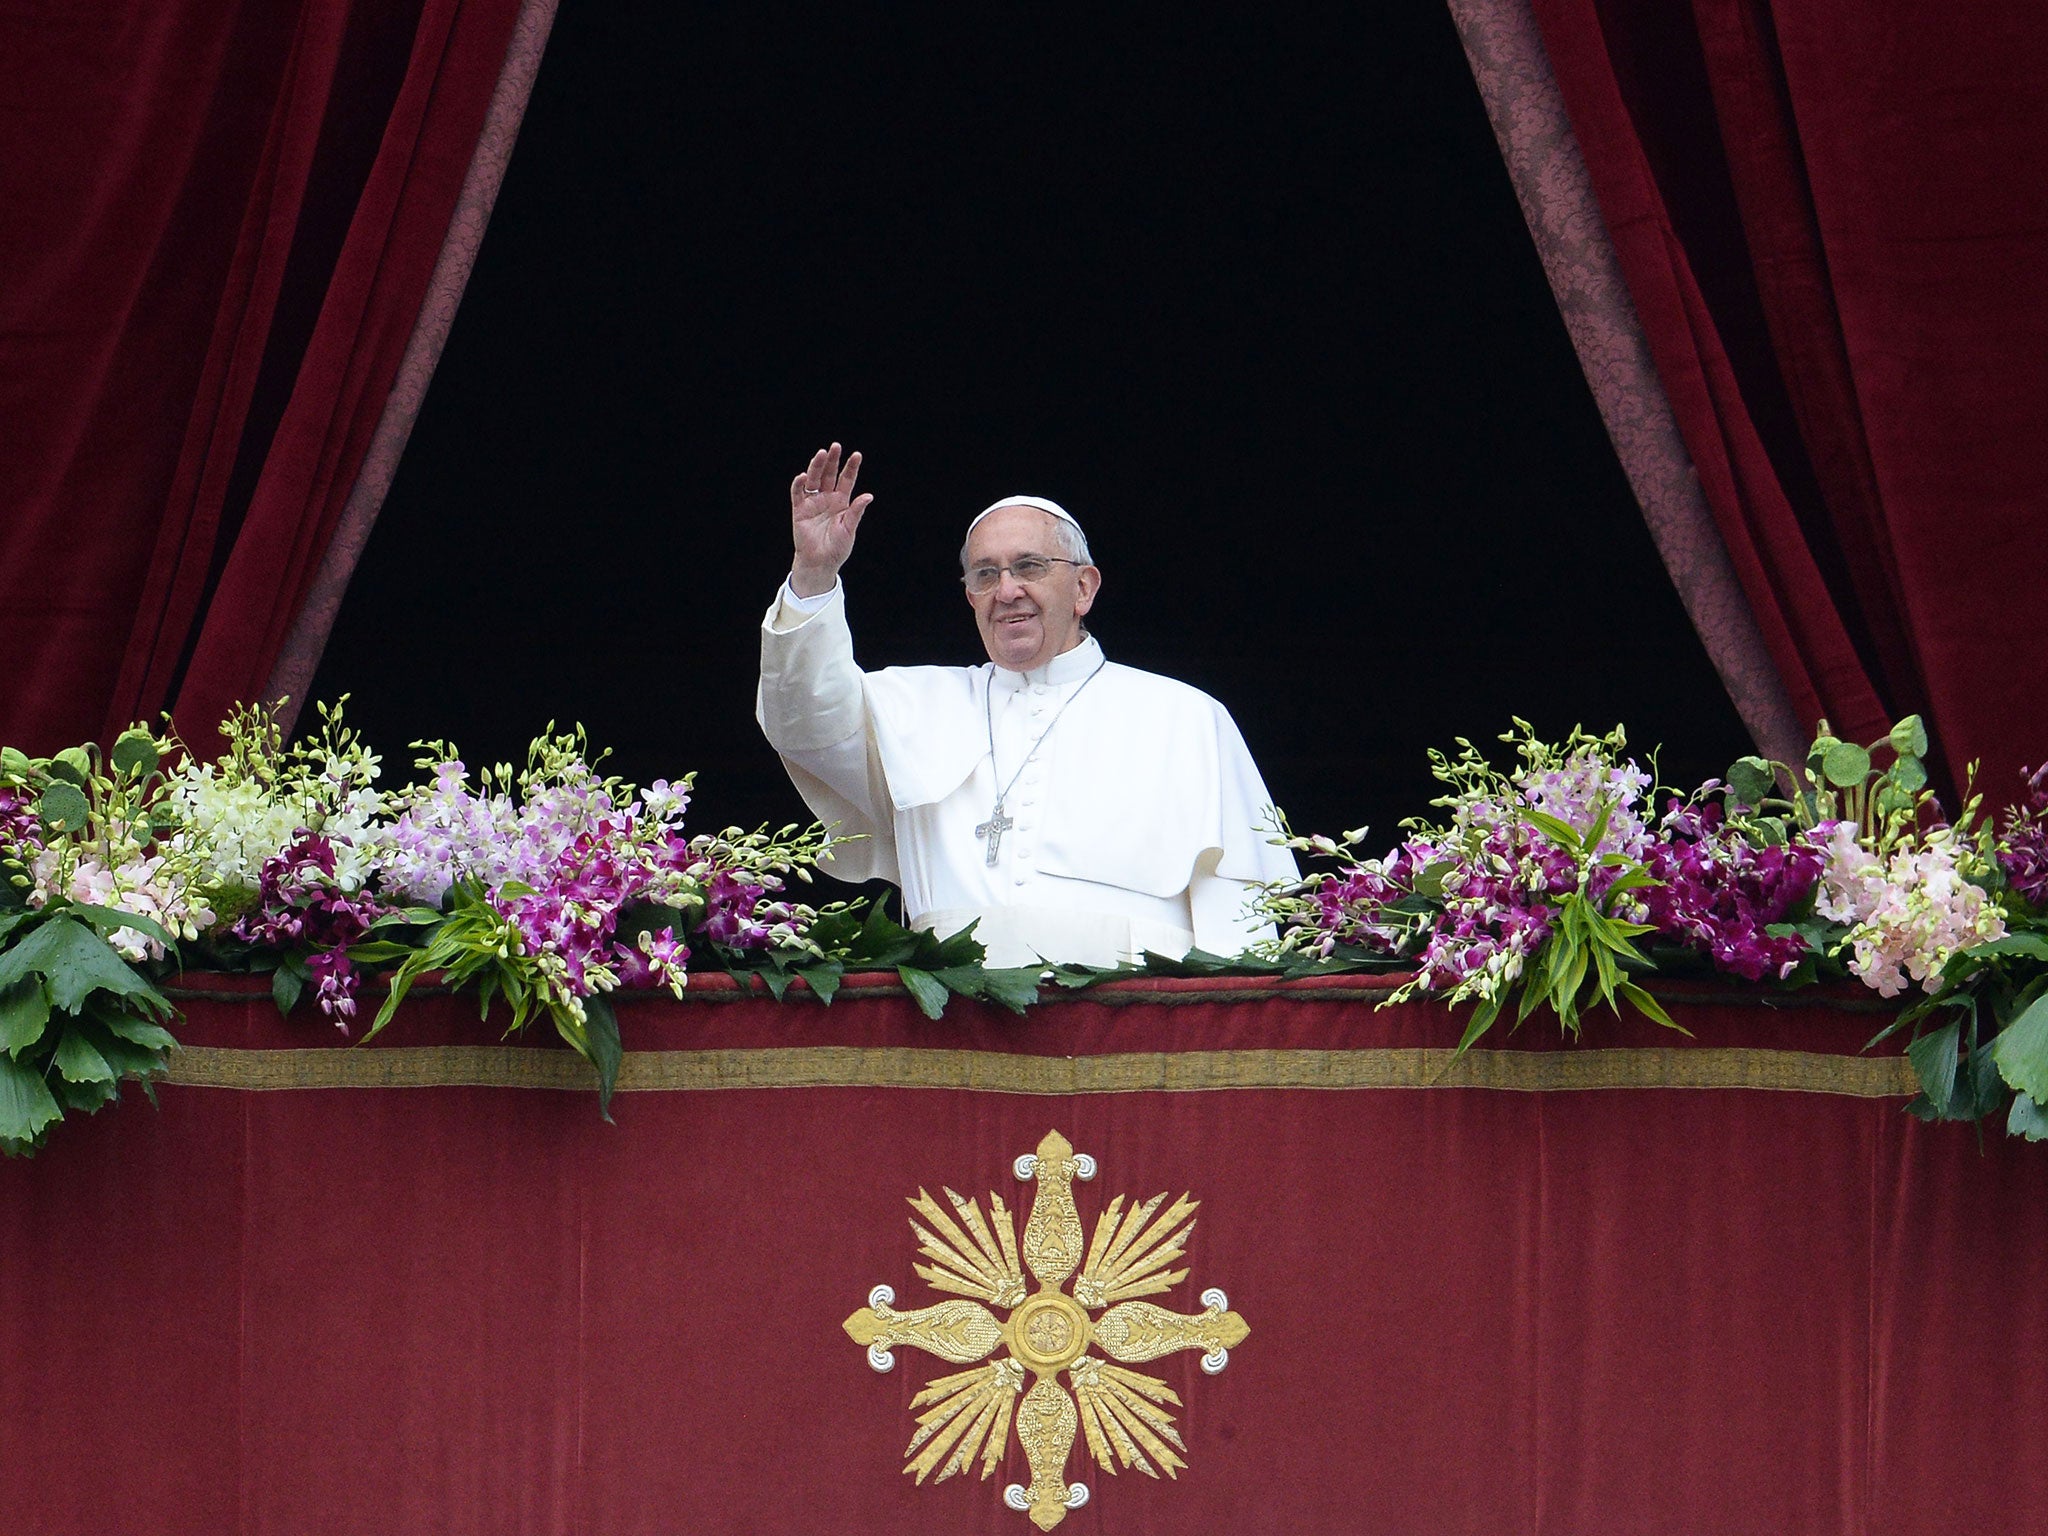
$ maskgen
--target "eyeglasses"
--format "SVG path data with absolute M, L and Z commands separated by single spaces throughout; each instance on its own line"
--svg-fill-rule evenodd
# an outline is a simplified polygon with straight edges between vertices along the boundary
M 995 589 L 1006 571 L 1020 583 L 1029 584 L 1043 580 L 1050 574 L 1053 563 L 1078 566 L 1083 562 L 1059 557 L 1034 556 L 1021 557 L 1006 566 L 984 565 L 973 567 L 962 578 L 970 593 L 979 595 Z

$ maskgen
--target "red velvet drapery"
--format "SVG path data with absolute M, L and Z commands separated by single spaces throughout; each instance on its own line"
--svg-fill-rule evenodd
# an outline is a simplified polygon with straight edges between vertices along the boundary
M 1716 990 L 1666 998 L 1693 1037 L 1603 1018 L 1570 1050 L 1544 1015 L 1448 1069 L 1459 1021 L 1433 1003 L 1375 1009 L 1385 984 L 1340 977 L 1312 984 L 1124 982 L 1016 1017 L 959 1004 L 934 1024 L 881 977 L 852 980 L 833 1006 L 738 1000 L 712 977 L 684 1003 L 641 996 L 620 1004 L 628 1056 L 607 1126 L 575 1060 L 540 1028 L 503 1047 L 465 999 L 415 998 L 372 1047 L 351 1050 L 315 1020 L 279 1021 L 259 977 L 237 1000 L 190 998 L 171 1085 L 60 1129 L 34 1161 L 0 1163 L 0 1475 L 11 1529 L 36 1534 L 720 1533 L 1033 1532 L 999 1492 L 1030 1475 L 1014 1442 L 996 1472 L 919 1486 L 901 1472 L 918 1390 L 953 1367 L 907 1345 L 879 1376 L 840 1326 L 884 1282 L 906 1310 L 947 1299 L 918 1276 L 909 1197 L 999 1193 L 1020 1222 L 1034 1195 L 1012 1164 L 1055 1127 L 1100 1165 L 1073 1193 L 1086 1234 L 1115 1195 L 1199 1200 L 1182 1281 L 1153 1301 L 1185 1313 L 1214 1285 L 1252 1329 L 1216 1377 L 1181 1352 L 1138 1366 L 1173 1388 L 1187 1466 L 1172 1480 L 1102 1473 L 1077 1443 L 1065 1471 L 1094 1493 L 1060 1533 L 1824 1533 L 1913 1536 L 2031 1527 L 2048 1487 L 2032 1433 L 2048 1410 L 2048 1148 L 1910 1119 L 1901 1039 L 1861 1049 L 1886 1016 L 1858 997 L 1778 1008 Z
M 2048 309 L 2037 275 L 2048 267 L 2048 114 L 2040 111 L 2040 72 L 2048 57 L 2048 11 L 2026 6 L 1772 5 L 1766 0 L 1533 0 L 1546 47 L 1661 378 L 1739 578 L 1797 709 L 1866 740 L 1905 711 L 1926 713 L 1955 783 L 1981 758 L 1980 785 L 1997 801 L 2014 797 L 2019 767 L 2048 757 L 2048 648 L 2038 620 L 2048 594 Z
M 0 17 L 0 61 L 13 86 L 0 97 L 0 207 L 0 434 L 0 588 L 7 598 L 7 682 L 0 690 L 0 739 L 39 752 L 108 733 L 171 706 L 188 738 L 203 749 L 230 703 L 260 694 L 350 493 L 418 316 L 520 12 L 519 0 L 307 0 L 279 5 L 150 0 L 77 12 L 38 6 Z

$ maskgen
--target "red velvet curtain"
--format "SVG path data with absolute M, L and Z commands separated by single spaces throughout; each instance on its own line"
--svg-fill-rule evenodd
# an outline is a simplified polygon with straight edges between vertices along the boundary
M 2048 61 L 2048 9 L 1983 3 L 1772 6 L 1768 0 L 1533 0 L 1545 45 L 1659 372 L 1739 578 L 1797 710 L 1867 740 L 1902 712 L 1924 712 L 1956 784 L 1973 758 L 1994 802 L 2013 798 L 2019 767 L 2048 757 L 2048 651 L 2038 618 L 2048 600 L 2048 350 L 2048 121 L 2039 84 Z
M 0 131 L 11 152 L 0 161 L 0 434 L 0 591 L 7 593 L 7 679 L 0 691 L 0 740 L 36 751 L 103 735 L 171 707 L 189 740 L 203 748 L 231 702 L 261 693 L 353 486 L 427 292 L 520 12 L 519 0 L 305 0 L 284 4 L 130 0 L 87 10 L 20 6 L 0 17 Z

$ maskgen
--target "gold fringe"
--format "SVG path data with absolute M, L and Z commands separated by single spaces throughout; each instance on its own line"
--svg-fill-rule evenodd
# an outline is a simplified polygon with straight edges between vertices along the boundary
M 1473 1049 L 1458 1057 L 1444 1048 L 1241 1050 L 1136 1053 L 1068 1057 L 903 1047 L 811 1046 L 807 1047 L 626 1052 L 616 1087 L 621 1091 L 683 1092 L 771 1088 L 884 1087 L 1048 1095 L 1270 1089 L 1313 1090 L 1471 1088 L 1534 1092 L 1622 1089 L 1750 1089 L 1878 1098 L 1909 1097 L 1919 1089 L 1907 1059 L 1744 1048 L 1582 1049 L 1538 1052 Z M 452 1087 L 593 1090 L 593 1069 L 568 1050 L 506 1046 L 399 1047 L 254 1050 L 191 1046 L 171 1053 L 168 1084 L 247 1090 Z

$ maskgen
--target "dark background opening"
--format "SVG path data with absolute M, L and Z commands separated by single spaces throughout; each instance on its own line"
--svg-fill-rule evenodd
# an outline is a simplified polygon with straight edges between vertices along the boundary
M 471 763 L 512 759 L 547 721 L 581 721 L 636 781 L 700 769 L 695 826 L 792 820 L 804 809 L 751 721 L 758 620 L 788 564 L 787 484 L 812 449 L 835 437 L 864 451 L 874 503 L 846 581 L 863 665 L 982 660 L 955 563 L 965 520 L 1000 494 L 1046 494 L 1081 518 L 1106 578 L 1092 625 L 1113 658 L 1188 679 L 1232 709 L 1276 798 L 1302 830 L 1372 825 L 1378 843 L 1431 798 L 1425 748 L 1496 735 L 1519 713 L 1547 734 L 1626 721 L 1639 749 L 1661 742 L 1667 783 L 1715 775 L 1749 743 L 1666 577 L 1611 451 L 1537 263 L 1449 18 L 1438 7 L 1335 7 L 1235 19 L 963 10 L 822 21 L 806 12 L 614 4 L 562 8 L 490 231 L 434 384 L 315 681 L 315 697 L 338 695 L 402 779 L 415 737 L 453 737 Z

